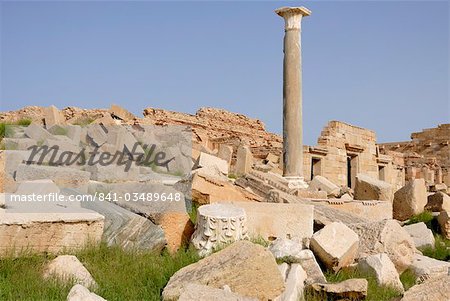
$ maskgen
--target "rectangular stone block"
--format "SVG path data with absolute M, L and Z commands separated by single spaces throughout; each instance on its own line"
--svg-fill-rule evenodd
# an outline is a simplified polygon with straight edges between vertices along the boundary
M 103 234 L 104 220 L 103 216 L 90 210 L 74 213 L 68 209 L 69 212 L 39 213 L 31 213 L 7 212 L 7 209 L 0 209 L 0 256 L 8 254 L 18 254 L 22 251 L 30 251 L 34 253 L 41 253 L 45 252 L 53 254 L 59 253 L 67 249 L 78 249 L 83 247 L 90 243 L 99 243 Z
M 273 240 L 277 238 L 281 238 L 296 239 L 301 241 L 306 238 L 310 238 L 313 233 L 313 224 L 314 206 L 310 205 L 298 204 L 272 203 L 248 202 L 231 202 L 235 205 L 244 209 L 247 215 L 247 223 L 250 237 L 261 237 L 267 240 Z

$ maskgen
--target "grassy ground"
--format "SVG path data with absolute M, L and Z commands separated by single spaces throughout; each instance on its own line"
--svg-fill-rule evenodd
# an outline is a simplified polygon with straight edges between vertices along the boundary
M 195 252 L 191 249 L 182 250 L 172 255 L 165 253 L 160 255 L 149 252 L 126 252 L 117 247 L 108 247 L 103 244 L 97 247 L 93 247 L 77 252 L 77 256 L 90 272 L 99 285 L 99 289 L 95 292 L 109 301 L 120 300 L 159 300 L 162 290 L 172 275 L 181 268 L 199 260 Z M 65 300 L 73 283 L 63 284 L 53 280 L 45 281 L 41 276 L 45 265 L 55 257 L 32 255 L 34 256 L 25 255 L 18 258 L 9 257 L 0 260 L 0 300 L 4 301 L 9 300 L 35 301 L 46 300 Z
M 422 251 L 423 255 L 440 260 L 446 261 L 450 261 L 450 240 L 446 239 L 439 234 L 440 230 L 437 220 L 430 211 L 426 211 L 410 218 L 406 224 L 412 224 L 422 222 L 426 224 L 429 229 L 431 229 L 435 238 L 435 248 L 428 247 L 424 248 L 420 248 L 420 251 Z

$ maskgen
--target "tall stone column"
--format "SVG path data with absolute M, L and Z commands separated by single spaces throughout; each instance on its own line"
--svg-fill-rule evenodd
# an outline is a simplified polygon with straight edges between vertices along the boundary
M 301 58 L 301 21 L 304 16 L 309 16 L 312 12 L 304 7 L 283 7 L 274 11 L 279 15 L 284 18 L 285 22 L 284 51 L 283 74 L 283 176 L 287 181 L 288 187 L 293 188 L 308 188 L 303 177 L 303 149 L 302 108 L 302 81 Z

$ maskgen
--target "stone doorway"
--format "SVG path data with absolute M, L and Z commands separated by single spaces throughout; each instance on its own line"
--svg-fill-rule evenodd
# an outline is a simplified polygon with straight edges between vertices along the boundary
M 358 172 L 358 156 L 353 154 L 348 154 L 347 157 L 347 186 L 350 188 L 354 189 L 355 184 L 356 180 L 356 176 Z
M 314 156 L 311 160 L 311 179 L 312 181 L 314 177 L 318 175 L 322 175 L 322 160 L 319 158 L 315 158 Z

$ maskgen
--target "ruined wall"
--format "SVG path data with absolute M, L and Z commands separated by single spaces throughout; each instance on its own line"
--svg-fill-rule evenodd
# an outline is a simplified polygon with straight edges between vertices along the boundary
M 379 145 L 381 153 L 386 153 L 394 151 L 398 153 L 402 153 L 404 157 L 404 164 L 406 168 L 406 180 L 418 178 L 424 178 L 428 185 L 432 185 L 436 183 L 444 183 L 450 186 L 450 124 L 442 124 L 435 128 L 425 129 L 423 131 L 410 134 L 412 141 L 385 143 Z
M 383 180 L 392 184 L 397 187 L 401 187 L 404 182 L 404 170 L 401 156 L 394 157 L 389 155 L 383 155 L 379 154 L 376 144 L 376 136 L 373 131 L 337 121 L 330 121 L 320 134 L 317 146 L 304 148 L 304 174 L 306 179 L 310 180 L 313 175 L 322 175 L 326 177 L 337 185 L 354 187 L 355 178 L 358 173 L 364 173 L 374 178 Z

